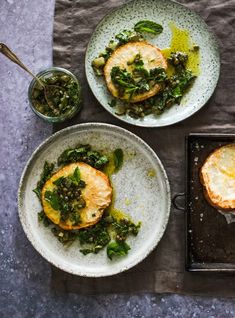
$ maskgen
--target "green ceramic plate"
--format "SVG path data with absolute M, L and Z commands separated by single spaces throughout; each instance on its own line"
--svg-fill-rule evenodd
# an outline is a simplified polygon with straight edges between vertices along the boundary
M 151 127 L 157 127 L 170 125 L 181 121 L 198 111 L 208 100 L 212 94 L 216 86 L 219 76 L 220 66 L 220 62 L 218 46 L 215 37 L 209 30 L 207 26 L 200 16 L 186 7 L 178 3 L 168 0 L 133 0 L 113 11 L 102 19 L 96 28 L 88 44 L 85 60 L 85 66 L 87 79 L 93 93 L 97 99 L 107 111 L 124 121 L 138 126 Z M 106 47 L 110 39 L 114 38 L 115 35 L 124 29 L 133 29 L 134 24 L 141 20 L 146 20 L 146 19 L 154 21 L 162 25 L 164 29 L 162 33 L 155 37 L 147 38 L 149 42 L 163 49 L 169 47 L 171 39 L 171 30 L 169 24 L 172 20 L 179 28 L 187 29 L 190 33 L 192 40 L 200 46 L 200 73 L 189 92 L 184 97 L 181 105 L 175 105 L 166 111 L 161 115 L 149 115 L 142 119 L 134 119 L 129 116 L 119 116 L 115 114 L 115 109 L 110 107 L 109 102 L 113 99 L 107 89 L 103 79 L 95 75 L 91 65 L 92 60 Z

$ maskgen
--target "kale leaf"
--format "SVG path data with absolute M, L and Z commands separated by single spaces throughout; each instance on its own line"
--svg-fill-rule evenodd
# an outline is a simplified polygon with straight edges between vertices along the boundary
M 107 225 L 105 221 L 101 220 L 100 222 L 93 226 L 89 228 L 85 229 L 81 229 L 78 234 L 78 238 L 80 242 L 81 245 L 88 244 L 88 248 L 84 248 L 79 251 L 85 255 L 89 253 L 97 253 L 107 245 L 111 239 L 106 225 Z
M 128 72 L 126 69 L 121 69 L 117 66 L 113 67 L 111 71 L 111 79 L 114 84 L 118 90 L 119 96 L 120 97 L 127 95 L 125 94 L 129 95 L 129 101 L 133 95 L 142 93 L 150 90 L 153 85 L 163 82 L 166 78 L 165 69 L 161 68 L 155 68 L 149 72 L 144 68 L 144 64 L 142 60 L 138 59 L 136 62 L 134 59 L 134 66 L 133 73 Z
M 114 256 L 122 256 L 127 255 L 129 250 L 130 250 L 130 246 L 125 242 L 121 242 L 115 241 L 114 242 L 110 242 L 107 247 L 107 255 L 111 261 Z
M 42 211 L 38 213 L 38 221 L 43 223 L 44 226 L 47 227 L 52 224 L 52 221 L 48 218 L 43 210 Z
M 44 164 L 43 171 L 40 177 L 40 179 L 37 183 L 37 186 L 33 191 L 38 197 L 41 202 L 41 191 L 44 185 L 48 179 L 52 176 L 54 168 L 54 164 L 51 164 L 46 161 Z
M 60 210 L 61 208 L 61 203 L 60 199 L 58 195 L 55 191 L 46 191 L 45 194 L 45 199 L 51 206 L 54 210 Z
M 115 168 L 115 172 L 117 172 L 121 167 L 123 163 L 124 154 L 123 153 L 122 149 L 119 148 L 117 149 L 113 152 L 114 164 Z
M 59 157 L 58 160 L 58 165 L 64 165 L 75 162 L 84 162 L 88 164 L 97 169 L 102 169 L 107 162 L 108 162 L 108 158 L 104 155 L 97 151 L 92 151 L 90 145 L 80 145 L 79 147 L 66 149 Z

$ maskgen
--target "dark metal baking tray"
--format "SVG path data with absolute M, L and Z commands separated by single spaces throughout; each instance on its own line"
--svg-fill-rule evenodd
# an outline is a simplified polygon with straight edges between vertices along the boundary
M 193 271 L 235 272 L 235 223 L 228 224 L 224 216 L 220 213 L 206 201 L 203 192 L 203 188 L 200 182 L 199 177 L 200 168 L 210 153 L 217 148 L 223 145 L 235 142 L 235 134 L 190 134 L 186 139 L 186 200 L 185 204 L 186 212 L 186 270 Z

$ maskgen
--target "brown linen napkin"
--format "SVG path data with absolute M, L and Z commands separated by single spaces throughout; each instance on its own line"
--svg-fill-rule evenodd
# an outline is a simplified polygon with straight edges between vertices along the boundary
M 168 127 L 153 129 L 135 127 L 123 123 L 109 114 L 97 101 L 88 86 L 85 76 L 84 68 L 85 50 L 90 37 L 96 25 L 104 15 L 124 2 L 119 0 L 56 0 L 54 31 L 54 65 L 67 68 L 74 72 L 82 81 L 84 102 L 82 110 L 78 116 L 68 123 L 53 126 L 55 131 L 72 124 L 86 122 L 107 122 L 121 126 L 135 133 L 145 140 L 157 153 L 165 166 L 171 185 L 172 195 L 185 190 L 185 179 L 184 140 L 186 135 L 191 132 L 201 132 L 234 133 L 235 107 L 234 108 L 235 92 L 234 82 L 235 78 L 235 63 L 234 59 L 235 53 L 235 0 L 204 0 L 200 1 L 184 0 L 179 1 L 198 12 L 205 20 L 209 26 L 216 34 L 219 40 L 221 56 L 221 73 L 219 83 L 214 94 L 205 107 L 192 117 L 178 124 Z M 54 290 L 64 292 L 74 292 L 82 294 L 117 293 L 156 292 L 160 293 L 169 292 L 188 294 L 224 296 L 235 296 L 235 276 L 222 274 L 208 273 L 189 273 L 184 270 L 184 243 L 185 233 L 183 213 L 172 209 L 170 219 L 164 236 L 157 248 L 141 263 L 134 268 L 124 273 L 112 277 L 92 279 L 74 276 L 52 267 L 51 285 Z

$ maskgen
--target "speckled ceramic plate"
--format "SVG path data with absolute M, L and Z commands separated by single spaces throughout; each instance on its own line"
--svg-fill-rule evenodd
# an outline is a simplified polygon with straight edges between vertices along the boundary
M 95 96 L 105 109 L 118 118 L 133 125 L 149 127 L 157 127 L 170 125 L 183 120 L 198 111 L 208 100 L 212 94 L 216 86 L 219 77 L 220 63 L 218 46 L 214 35 L 209 31 L 207 26 L 199 15 L 182 5 L 178 3 L 168 0 L 134 0 L 113 11 L 102 19 L 96 28 L 88 44 L 85 61 L 86 74 L 88 82 Z M 110 107 L 108 103 L 113 99 L 108 91 L 103 79 L 96 76 L 91 66 L 92 61 L 107 45 L 110 39 L 114 38 L 116 34 L 124 29 L 133 29 L 134 24 L 139 21 L 148 19 L 155 21 L 163 26 L 164 30 L 160 35 L 147 40 L 162 49 L 170 46 L 171 33 L 169 22 L 173 21 L 178 27 L 189 30 L 192 40 L 200 46 L 200 73 L 189 92 L 184 97 L 180 105 L 175 105 L 159 116 L 149 115 L 142 119 L 137 120 L 127 116 L 116 116 L 115 109 Z
M 155 153 L 145 142 L 135 135 L 117 126 L 95 123 L 89 123 L 70 127 L 60 131 L 49 138 L 36 149 L 27 163 L 21 178 L 18 196 L 19 214 L 24 231 L 36 250 L 46 259 L 54 265 L 65 271 L 82 276 L 95 277 L 113 275 L 133 267 L 147 256 L 159 242 L 165 230 L 168 220 L 170 209 L 170 191 L 167 176 L 159 159 Z M 118 173 L 112 176 L 112 181 L 115 191 L 115 208 L 119 209 L 130 215 L 134 221 L 141 221 L 142 225 L 138 236 L 128 239 L 131 249 L 127 256 L 111 261 L 107 258 L 105 250 L 96 255 L 92 254 L 85 256 L 79 252 L 79 243 L 75 242 L 69 247 L 64 247 L 53 235 L 50 230 L 38 222 L 37 214 L 41 209 L 40 203 L 33 191 L 40 176 L 45 161 L 55 162 L 60 154 L 69 147 L 73 147 L 80 143 L 89 144 L 95 149 L 108 153 L 118 148 L 122 148 L 125 155 L 123 167 Z

